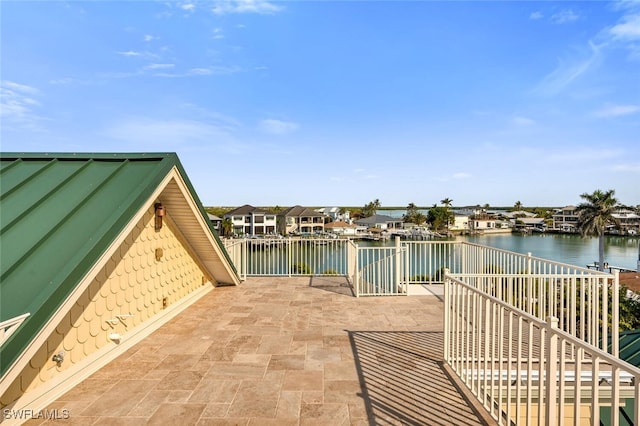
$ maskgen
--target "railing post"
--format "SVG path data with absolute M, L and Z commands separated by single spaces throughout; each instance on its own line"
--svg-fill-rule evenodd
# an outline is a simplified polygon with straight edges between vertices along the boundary
M 554 317 L 547 317 L 546 344 L 547 351 L 546 356 L 545 400 L 546 410 L 545 424 L 548 426 L 558 424 L 557 417 L 557 379 L 558 347 L 558 337 L 556 333 L 558 326 L 558 318 Z M 564 378 L 560 378 L 562 381 Z
M 527 274 L 532 274 L 532 254 L 533 253 L 529 252 L 527 254 Z
M 395 240 L 395 289 L 397 293 L 400 289 L 401 281 L 401 272 L 402 264 L 400 256 L 400 237 L 396 235 Z M 406 290 L 408 296 L 408 287 Z
M 444 349 L 444 360 L 451 365 L 451 358 L 449 353 L 450 325 L 451 310 L 450 303 L 450 290 L 451 282 L 448 276 L 449 272 L 448 269 L 445 269 L 443 278 L 444 284 Z
M 614 273 L 614 277 L 612 285 L 612 316 L 611 333 L 612 355 L 619 358 L 619 271 L 615 269 Z

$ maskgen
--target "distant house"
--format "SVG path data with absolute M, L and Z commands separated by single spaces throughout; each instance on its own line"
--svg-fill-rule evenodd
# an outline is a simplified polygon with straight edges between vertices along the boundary
M 344 208 L 344 213 L 340 213 L 343 209 L 339 207 L 326 207 L 315 210 L 324 215 L 330 217 L 334 221 L 342 221 L 347 223 L 351 223 L 350 212 Z
M 212 225 L 214 230 L 220 235 L 222 230 L 222 219 L 219 217 L 215 215 L 208 213 L 207 214 L 208 218 Z
M 556 209 L 552 216 L 553 222 L 552 229 L 562 232 L 573 233 L 578 232 L 578 222 L 579 216 L 576 206 L 567 206 L 560 209 Z
M 328 232 L 343 236 L 352 236 L 356 235 L 357 231 L 357 225 L 351 224 L 341 221 L 336 221 L 325 224 L 325 231 Z
M 247 204 L 237 208 L 225 214 L 223 218 L 232 220 L 233 228 L 233 232 L 240 235 L 254 235 L 275 234 L 277 231 L 277 219 L 276 214 Z
M 363 218 L 355 221 L 355 224 L 361 226 L 368 228 L 377 228 L 382 230 L 397 229 L 402 229 L 402 223 L 403 223 L 401 219 L 385 215 L 374 215 L 369 217 Z
M 501 215 L 509 219 L 520 218 L 522 217 L 527 218 L 532 218 L 536 217 L 536 214 L 534 213 L 522 210 L 518 210 L 520 211 L 515 211 L 505 212 Z
M 544 232 L 546 229 L 545 220 L 542 218 L 520 217 L 522 218 L 515 218 L 511 219 L 512 224 L 514 229 L 522 231 L 540 232 Z
M 456 214 L 455 213 L 453 222 L 449 226 L 449 231 L 468 231 L 470 228 L 470 224 L 469 226 L 470 219 L 468 215 Z
M 297 205 L 280 212 L 278 215 L 279 219 L 278 232 L 283 235 L 294 233 L 302 234 L 321 233 L 325 231 L 325 215 L 315 210 Z
M 1 255 L 0 311 L 0 408 L 37 412 L 175 316 L 220 284 L 239 285 L 239 279 L 176 155 L 171 154 L 25 154 L 1 153 L 0 158 Z
M 622 209 L 612 214 L 612 216 L 618 220 L 620 225 L 618 229 L 614 230 L 624 235 L 636 235 L 640 234 L 640 216 L 632 210 Z

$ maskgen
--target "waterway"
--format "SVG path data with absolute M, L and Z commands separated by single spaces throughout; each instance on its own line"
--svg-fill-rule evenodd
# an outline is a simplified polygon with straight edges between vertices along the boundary
M 458 239 L 525 254 L 530 252 L 533 256 L 546 259 L 583 267 L 598 261 L 598 238 L 586 238 L 573 234 L 534 234 L 530 235 L 512 234 L 495 234 L 493 235 L 461 236 Z M 605 261 L 610 265 L 634 270 L 637 268 L 639 237 L 605 236 Z
M 465 236 L 458 236 L 455 240 L 471 242 L 524 254 L 531 253 L 532 256 L 583 267 L 598 261 L 598 238 L 583 238 L 575 234 L 537 234 L 525 235 L 508 233 L 500 234 Z M 605 236 L 605 261 L 613 266 L 636 270 L 638 261 L 640 237 Z M 384 245 L 392 245 L 394 241 L 386 241 Z

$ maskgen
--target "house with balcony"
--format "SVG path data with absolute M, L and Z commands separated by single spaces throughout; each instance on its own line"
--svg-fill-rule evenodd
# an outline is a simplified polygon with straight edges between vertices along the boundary
M 579 215 L 576 206 L 570 205 L 560 209 L 556 209 L 552 217 L 553 220 L 552 229 L 558 232 L 569 233 L 578 233 L 578 223 Z
M 387 230 L 403 229 L 403 223 L 402 219 L 392 217 L 392 216 L 376 214 L 372 216 L 356 220 L 355 224 L 361 227 L 365 227 L 368 229 L 372 228 L 376 228 L 382 230 L 382 231 Z
M 325 230 L 325 215 L 315 210 L 297 205 L 296 205 L 278 213 L 278 232 L 283 235 L 293 234 L 304 234 L 323 233 Z
M 272 212 L 246 204 L 231 211 L 225 214 L 223 219 L 230 219 L 233 225 L 233 230 L 235 234 L 252 236 L 259 235 L 271 235 L 277 233 L 277 215 Z
M 340 221 L 348 223 L 352 223 L 349 210 L 338 207 L 325 207 L 315 210 L 318 212 L 328 217 L 333 221 Z
M 635 212 L 631 210 L 626 209 L 622 209 L 612 214 L 613 217 L 618 220 L 620 226 L 610 230 L 611 231 L 623 235 L 640 235 L 640 216 Z

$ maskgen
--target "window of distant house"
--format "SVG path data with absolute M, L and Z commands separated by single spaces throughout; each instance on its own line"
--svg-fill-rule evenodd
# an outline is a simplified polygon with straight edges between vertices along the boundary
M 260 215 L 256 215 L 258 216 L 255 216 L 255 223 L 264 223 L 264 218 L 265 220 L 264 216 Z
M 275 220 L 275 217 L 273 216 L 266 216 L 265 219 L 267 221 L 271 221 Z

